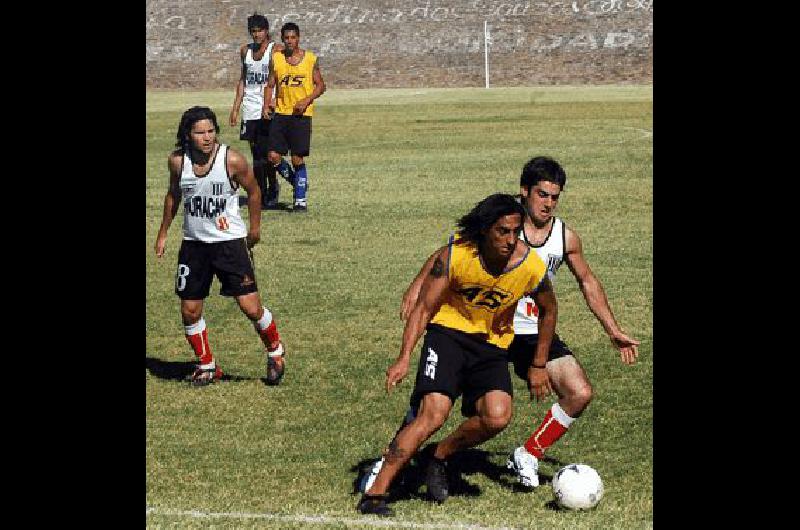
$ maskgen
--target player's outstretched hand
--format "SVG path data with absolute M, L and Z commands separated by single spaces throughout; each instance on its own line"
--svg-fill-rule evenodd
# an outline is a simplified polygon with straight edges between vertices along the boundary
M 637 347 L 640 343 L 640 342 L 628 336 L 620 331 L 609 337 L 612 343 L 620 352 L 620 359 L 626 364 L 634 364 L 638 356 L 638 351 Z
M 390 365 L 386 372 L 386 389 L 387 393 L 390 393 L 391 389 L 401 382 L 407 374 L 409 369 L 409 360 L 401 359 Z
M 238 125 L 238 109 L 233 109 L 230 114 L 229 119 L 229 124 L 232 128 Z
M 540 401 L 553 392 L 548 373 L 546 368 L 536 368 L 532 366 L 528 368 L 528 379 L 527 381 L 531 400 L 535 399 Z

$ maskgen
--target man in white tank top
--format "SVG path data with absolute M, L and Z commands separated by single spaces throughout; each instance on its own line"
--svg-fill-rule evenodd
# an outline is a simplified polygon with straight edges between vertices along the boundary
M 259 14 L 254 14 L 247 19 L 248 30 L 254 42 L 242 44 L 239 51 L 241 63 L 241 74 L 235 88 L 235 98 L 228 122 L 233 127 L 240 125 L 240 139 L 248 141 L 253 159 L 253 170 L 262 194 L 262 209 L 275 209 L 278 205 L 279 186 L 274 166 L 266 162 L 267 154 L 267 140 L 269 133 L 269 120 L 263 119 L 264 91 L 268 76 L 272 53 L 283 49 L 283 45 L 270 41 L 268 18 Z M 241 123 L 238 121 L 241 109 Z
M 547 266 L 552 282 L 561 263 L 565 262 L 575 278 L 589 308 L 604 328 L 612 343 L 619 351 L 622 362 L 633 365 L 638 355 L 638 341 L 625 334 L 615 319 L 600 280 L 595 276 L 584 257 L 580 236 L 553 215 L 567 178 L 563 168 L 552 158 L 540 156 L 532 159 L 524 166 L 520 179 L 520 194 L 528 215 L 524 223 L 521 238 L 538 253 Z M 567 345 L 556 335 L 552 341 L 547 358 L 533 358 L 538 335 L 537 319 L 538 311 L 532 299 L 525 297 L 518 304 L 514 318 L 515 337 L 509 349 L 509 360 L 513 362 L 516 374 L 531 385 L 540 379 L 548 378 L 558 398 L 547 413 L 541 423 L 524 444 L 513 451 L 508 460 L 507 467 L 515 471 L 521 484 L 532 488 L 538 486 L 538 460 L 544 456 L 544 451 L 564 435 L 569 427 L 583 412 L 592 400 L 593 390 L 586 373 Z M 545 396 L 536 395 L 539 400 Z
M 184 207 L 183 239 L 178 256 L 175 291 L 181 300 L 180 308 L 186 337 L 200 363 L 190 379 L 194 386 L 203 386 L 219 380 L 223 374 L 212 354 L 203 313 L 204 299 L 208 296 L 213 277 L 217 277 L 221 284 L 220 295 L 234 297 L 241 310 L 252 322 L 266 349 L 268 384 L 279 384 L 284 372 L 283 347 L 272 313 L 262 303 L 258 292 L 250 249 L 260 241 L 260 190 L 254 179 L 252 170 L 245 157 L 217 140 L 219 128 L 215 114 L 207 107 L 192 107 L 183 114 L 178 128 L 176 148 L 168 157 L 169 186 L 165 196 L 162 220 L 155 247 L 156 256 L 160 258 L 165 254 L 168 231 L 182 200 Z M 240 215 L 238 193 L 240 186 L 247 192 L 249 229 Z
M 507 462 L 508 468 L 515 471 L 521 484 L 527 487 L 538 487 L 538 460 L 542 458 L 543 452 L 562 436 L 574 420 L 581 415 L 592 399 L 593 391 L 586 373 L 566 344 L 555 334 L 546 358 L 534 358 L 538 334 L 537 320 L 538 310 L 530 297 L 523 297 L 518 303 L 514 318 L 515 337 L 508 350 L 516 374 L 527 382 L 533 399 L 534 389 L 546 382 L 545 388 L 554 391 L 558 398 L 539 426 L 524 444 L 513 451 Z M 521 199 L 528 213 L 519 237 L 536 251 L 548 267 L 548 276 L 553 284 L 556 272 L 565 261 L 578 283 L 588 306 L 605 330 L 624 363 L 633 365 L 638 355 L 638 341 L 626 335 L 615 320 L 601 282 L 594 274 L 586 261 L 578 234 L 553 215 L 566 180 L 566 174 L 558 162 L 548 157 L 535 157 L 524 166 L 520 180 Z M 429 259 L 404 294 L 401 306 L 401 317 L 405 320 L 415 305 L 424 279 L 433 264 Z M 381 459 L 360 481 L 360 487 L 368 489 L 383 464 Z M 413 419 L 416 411 L 408 410 L 404 424 Z M 534 395 L 539 401 L 548 395 L 550 391 Z

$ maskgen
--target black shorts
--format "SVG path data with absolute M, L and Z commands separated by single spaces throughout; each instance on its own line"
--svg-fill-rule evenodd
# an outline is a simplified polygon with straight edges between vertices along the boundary
M 176 278 L 175 293 L 183 300 L 201 300 L 208 296 L 213 277 L 215 274 L 221 283 L 220 294 L 224 296 L 240 296 L 257 291 L 254 269 L 247 247 L 245 238 L 228 241 L 211 243 L 188 240 L 183 240 L 179 251 Z
M 538 341 L 538 334 L 516 334 L 508 350 L 508 361 L 514 363 L 514 373 L 519 377 L 527 382 L 527 375 Z M 569 348 L 557 335 L 554 335 L 548 355 L 548 361 L 573 354 Z
M 304 157 L 310 155 L 310 146 L 312 126 L 311 127 L 312 118 L 309 116 L 301 116 L 276 114 L 271 121 L 268 143 L 268 150 L 277 152 L 282 155 L 286 155 L 290 151 L 292 155 Z
M 270 127 L 270 120 L 258 119 L 254 120 L 241 121 L 240 140 L 245 140 L 249 142 L 251 147 L 251 153 L 255 159 L 266 159 L 267 151 L 267 146 Z
M 415 385 L 410 402 L 412 407 L 418 407 L 425 394 L 436 392 L 449 396 L 453 403 L 463 393 L 461 412 L 463 416 L 470 417 L 476 414 L 476 401 L 488 392 L 494 390 L 501 390 L 513 397 L 510 374 L 508 370 L 506 350 L 472 337 L 468 334 L 434 324 L 429 324 L 424 339 L 417 372 Z

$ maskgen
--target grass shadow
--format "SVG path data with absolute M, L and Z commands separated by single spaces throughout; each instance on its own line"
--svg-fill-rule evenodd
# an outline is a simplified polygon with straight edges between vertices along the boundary
M 197 362 L 187 361 L 166 361 L 153 357 L 146 357 L 146 369 L 152 375 L 160 379 L 173 381 L 188 382 L 192 373 L 197 366 Z M 244 376 L 240 376 L 224 373 L 219 382 L 236 382 L 253 380 L 254 378 Z
M 283 202 L 279 201 L 275 206 L 268 209 L 261 208 L 261 212 L 268 211 L 292 211 L 291 203 Z M 240 208 L 246 208 L 248 205 L 247 200 L 247 196 L 243 195 L 239 195 L 238 199 Z
M 514 493 L 530 493 L 530 489 L 520 486 L 515 474 L 506 467 L 504 459 L 502 466 L 493 462 L 498 456 L 507 457 L 507 452 L 491 452 L 475 448 L 471 448 L 457 453 L 449 458 L 448 465 L 448 478 L 450 495 L 471 497 L 480 495 L 482 489 L 465 478 L 475 474 L 481 474 Z M 390 489 L 389 501 L 394 502 L 402 500 L 427 499 L 424 486 L 425 482 L 425 471 L 427 464 L 425 449 L 419 451 L 395 478 Z M 360 493 L 359 485 L 379 459 L 366 457 L 351 467 L 349 471 L 357 474 L 352 483 L 352 494 Z M 539 471 L 540 485 L 552 483 L 553 475 Z M 559 468 L 566 464 L 554 458 L 546 456 L 541 460 Z M 560 509 L 554 503 L 551 509 Z

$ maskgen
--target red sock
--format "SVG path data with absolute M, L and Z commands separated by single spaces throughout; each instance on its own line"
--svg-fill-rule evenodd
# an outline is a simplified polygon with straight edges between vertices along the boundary
M 254 322 L 254 325 L 263 343 L 264 343 L 268 350 L 275 350 L 280 342 L 280 337 L 275 322 L 271 313 L 265 306 L 264 308 L 264 312 L 260 320 Z
M 187 340 L 191 346 L 201 365 L 206 365 L 214 362 L 213 356 L 211 350 L 208 339 L 208 335 L 204 319 L 202 318 L 196 323 L 185 327 Z
M 544 451 L 559 439 L 567 430 L 574 419 L 566 415 L 559 405 L 555 403 L 548 412 L 538 428 L 524 444 L 525 449 L 536 458 L 541 459 L 544 455 Z
M 274 320 L 266 329 L 259 331 L 259 334 L 264 344 L 269 348 L 274 349 L 273 346 L 277 347 L 277 343 L 281 342 L 280 341 L 280 337 Z

